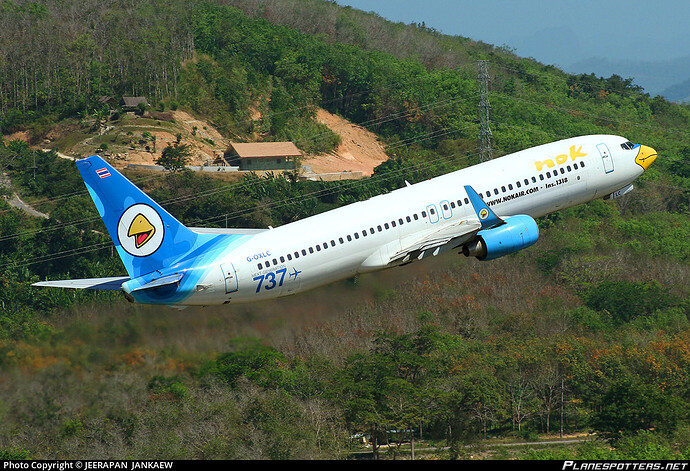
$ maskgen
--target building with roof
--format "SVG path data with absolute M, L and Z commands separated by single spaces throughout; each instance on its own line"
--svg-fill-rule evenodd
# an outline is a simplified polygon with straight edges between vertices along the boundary
M 297 167 L 297 161 L 302 155 L 298 148 L 291 142 L 263 142 L 259 143 L 231 143 L 229 147 L 225 152 L 222 159 L 229 165 L 234 166 L 238 166 L 240 170 L 295 170 Z
M 141 104 L 148 107 L 150 105 L 145 97 L 122 97 L 122 105 L 123 109 L 128 109 L 132 110 L 137 108 Z

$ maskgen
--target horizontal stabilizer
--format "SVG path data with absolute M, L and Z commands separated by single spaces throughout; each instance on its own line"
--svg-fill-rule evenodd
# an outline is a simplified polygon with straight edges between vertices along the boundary
M 176 273 L 176 274 L 165 276 L 151 281 L 143 285 L 138 287 L 131 290 L 132 292 L 145 290 L 157 288 L 174 284 L 178 284 L 182 278 L 184 274 L 182 273 Z
M 80 279 L 64 280 L 48 281 L 33 283 L 32 286 L 45 287 L 55 287 L 79 289 L 83 289 L 106 290 L 117 291 L 121 290 L 121 284 L 131 279 L 126 276 L 124 277 L 112 277 L 98 278 Z

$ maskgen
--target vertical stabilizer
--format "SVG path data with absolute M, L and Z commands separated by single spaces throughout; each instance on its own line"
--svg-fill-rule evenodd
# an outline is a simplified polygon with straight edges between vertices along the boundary
M 168 267 L 182 256 L 190 252 L 200 236 L 187 228 L 99 156 L 92 156 L 76 162 L 77 167 L 108 231 L 130 277 L 135 278 L 148 273 Z

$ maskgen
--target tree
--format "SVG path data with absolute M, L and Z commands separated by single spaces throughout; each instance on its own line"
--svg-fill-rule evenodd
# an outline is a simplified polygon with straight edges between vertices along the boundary
M 184 168 L 191 156 L 191 152 L 189 145 L 177 143 L 175 144 L 166 146 L 161 155 L 161 157 L 156 160 L 156 164 L 163 166 L 167 171 L 176 172 Z
M 617 324 L 625 323 L 638 316 L 648 316 L 656 310 L 668 307 L 676 303 L 676 301 L 661 284 L 655 281 L 638 282 L 626 281 L 605 281 L 589 289 L 585 296 L 585 304 L 592 309 L 600 311 L 607 311 L 611 316 L 613 321 Z
M 615 440 L 620 438 L 624 435 L 634 433 L 643 430 L 656 430 L 667 433 L 673 432 L 679 423 L 688 417 L 688 408 L 682 399 L 669 394 L 653 384 L 644 384 L 641 379 L 623 378 L 612 385 L 602 399 L 600 409 L 595 418 L 594 424 L 596 429 L 601 432 L 604 437 Z

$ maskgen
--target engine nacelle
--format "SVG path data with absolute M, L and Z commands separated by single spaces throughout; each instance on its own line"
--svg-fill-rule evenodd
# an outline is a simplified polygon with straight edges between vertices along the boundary
M 462 247 L 462 253 L 466 256 L 473 256 L 482 261 L 495 259 L 533 245 L 537 241 L 539 232 L 536 222 L 533 218 L 527 215 L 517 215 L 504 218 L 505 224 L 489 229 L 479 231 L 475 239 Z

